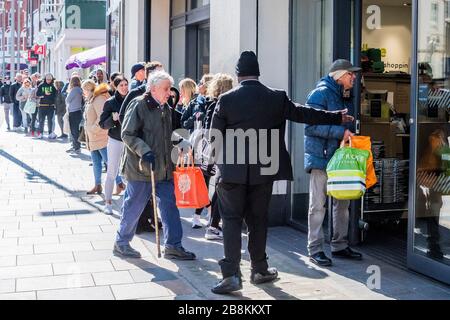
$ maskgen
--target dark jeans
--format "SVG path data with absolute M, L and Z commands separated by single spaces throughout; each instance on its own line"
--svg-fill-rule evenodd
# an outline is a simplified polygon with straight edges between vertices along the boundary
M 258 273 L 267 271 L 268 267 L 266 248 L 269 206 L 273 187 L 273 183 L 252 186 L 246 185 L 220 183 L 217 189 L 218 201 L 218 205 L 223 223 L 224 248 L 225 258 L 219 262 L 222 272 L 224 278 L 239 275 L 240 270 L 239 266 L 241 261 L 242 227 L 244 220 L 248 228 L 248 249 L 250 253 L 252 272 Z
M 48 133 L 51 134 L 53 129 L 53 120 L 55 111 L 55 107 L 46 107 L 48 106 L 42 107 L 42 105 L 39 109 L 39 133 L 43 134 L 44 132 L 45 119 L 47 119 L 48 123 Z
M 34 132 L 36 131 L 36 121 L 38 116 L 39 108 L 37 107 L 35 112 L 31 117 L 31 131 Z
M 21 127 L 22 125 L 22 114 L 21 112 L 19 103 L 14 103 L 13 108 L 13 126 L 17 128 Z
M 82 147 L 79 141 L 80 129 L 80 125 L 82 118 L 82 112 L 80 111 L 75 111 L 77 112 L 73 112 L 69 113 L 69 118 L 70 128 L 71 134 L 72 146 L 74 150 L 78 150 Z
M 132 240 L 136 231 L 139 219 L 152 194 L 152 184 L 148 182 L 144 182 L 128 181 L 123 203 L 121 220 L 116 239 L 118 246 L 128 245 Z M 178 248 L 182 247 L 182 243 L 183 231 L 179 211 L 176 204 L 173 181 L 158 181 L 155 186 L 158 205 L 161 215 L 164 233 L 164 246 L 170 248 Z

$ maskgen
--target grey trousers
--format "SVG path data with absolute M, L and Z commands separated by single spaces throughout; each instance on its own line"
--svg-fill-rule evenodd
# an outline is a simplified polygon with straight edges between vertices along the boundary
M 327 188 L 327 175 L 325 171 L 321 170 L 313 170 L 310 179 L 310 203 L 308 219 L 309 226 L 308 230 L 308 251 L 311 256 L 318 253 L 324 251 L 323 247 L 325 241 L 323 229 L 323 223 L 326 212 Z M 333 199 L 333 234 L 331 246 L 332 253 L 346 249 L 348 245 L 349 209 L 350 201 L 340 201 Z
M 10 128 L 10 114 L 13 107 L 13 104 L 11 103 L 4 103 L 3 105 L 5 117 L 5 120 L 8 128 Z

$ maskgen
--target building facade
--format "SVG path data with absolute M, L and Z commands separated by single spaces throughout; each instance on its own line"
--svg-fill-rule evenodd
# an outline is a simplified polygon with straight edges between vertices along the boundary
M 355 105 L 356 133 L 371 136 L 376 150 L 376 158 L 378 185 L 367 194 L 363 201 L 353 201 L 350 212 L 349 240 L 353 244 L 360 243 L 386 259 L 449 283 L 450 279 L 450 201 L 449 194 L 450 175 L 444 168 L 448 165 L 450 136 L 449 110 L 450 74 L 450 0 L 391 0 L 227 0 L 152 0 L 122 1 L 111 1 L 110 21 L 114 21 L 114 37 L 109 46 L 113 48 L 111 65 L 129 75 L 131 66 L 138 61 L 160 60 L 177 82 L 186 76 L 198 80 L 205 73 L 225 72 L 233 75 L 236 61 L 243 50 L 254 50 L 258 55 L 262 74 L 261 81 L 269 86 L 287 90 L 294 101 L 304 103 L 308 95 L 336 58 L 345 58 L 363 67 L 364 72 L 353 93 Z M 307 232 L 309 199 L 309 177 L 304 170 L 304 126 L 290 123 L 286 138 L 295 171 L 293 182 L 278 182 L 274 188 L 270 219 L 271 225 L 289 225 Z M 429 149 L 431 139 L 440 139 L 439 151 Z M 327 235 L 332 234 L 333 221 L 329 217 L 325 224 Z M 437 169 L 430 172 L 424 162 L 432 158 Z
M 14 4 L 11 2 L 2 0 L 0 3 L 0 25 L 2 26 L 0 29 L 0 51 L 2 54 L 0 57 L 0 74 L 5 74 L 19 70 L 19 62 L 21 71 L 27 67 L 27 51 L 30 45 L 29 38 L 30 15 L 29 15 L 32 5 L 32 1 L 15 1 Z
M 41 1 L 39 9 L 34 20 L 40 26 L 35 28 L 35 38 L 44 35 L 47 39 L 46 47 L 47 51 L 45 57 L 41 57 L 40 64 L 40 69 L 42 73 L 51 72 L 58 79 L 66 81 L 74 70 L 69 71 L 65 69 L 66 62 L 72 55 L 100 46 L 106 43 L 106 0 L 95 0 L 91 1 L 75 0 L 67 0 L 61 1 L 49 0 Z M 87 74 L 88 70 L 77 70 L 82 74 Z M 56 20 L 50 24 L 46 22 L 53 19 L 53 16 Z

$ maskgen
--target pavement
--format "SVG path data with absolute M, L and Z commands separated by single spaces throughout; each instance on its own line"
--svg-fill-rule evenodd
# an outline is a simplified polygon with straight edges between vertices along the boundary
M 367 255 L 363 261 L 354 262 L 335 260 L 332 268 L 319 268 L 309 262 L 306 251 L 306 235 L 289 227 L 270 228 L 268 239 L 269 265 L 279 268 L 280 279 L 273 284 L 254 286 L 249 282 L 250 270 L 248 254 L 244 249 L 242 267 L 245 280 L 243 291 L 229 296 L 218 296 L 211 293 L 210 289 L 220 278 L 218 262 L 223 256 L 222 242 L 211 242 L 204 239 L 204 230 L 193 230 L 190 226 L 192 211 L 182 210 L 182 220 L 185 233 L 184 245 L 187 249 L 196 253 L 199 260 L 192 262 L 175 262 L 156 258 L 155 234 L 145 234 L 134 238 L 132 246 L 141 252 L 143 258 L 139 260 L 123 260 L 113 256 L 112 250 L 119 221 L 120 197 L 115 198 L 115 216 L 107 216 L 102 213 L 103 199 L 99 196 L 88 197 L 85 192 L 93 187 L 93 176 L 89 153 L 85 150 L 79 156 L 71 156 L 65 152 L 69 147 L 67 141 L 37 140 L 27 137 L 22 133 L 6 132 L 4 125 L 0 131 L 0 300 L 132 300 L 136 299 L 193 300 L 338 300 L 437 300 L 450 300 L 450 287 L 418 274 L 397 268 Z M 243 237 L 243 248 L 246 249 L 246 237 Z

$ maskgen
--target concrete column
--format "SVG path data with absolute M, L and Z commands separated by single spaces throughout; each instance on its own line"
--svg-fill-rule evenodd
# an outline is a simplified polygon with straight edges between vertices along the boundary
M 256 51 L 257 27 L 257 0 L 230 0 L 226 1 L 218 0 L 210 0 L 211 12 L 211 41 L 210 45 L 211 59 L 211 73 L 223 72 L 235 75 L 235 66 L 241 52 L 245 50 L 251 50 Z
M 170 62 L 169 60 L 170 54 L 170 1 L 164 0 L 152 0 L 151 2 L 152 6 L 151 11 L 151 59 L 154 60 L 160 61 L 165 67 L 168 70 Z
M 124 70 L 122 70 L 127 77 L 131 76 L 130 72 L 133 65 L 139 62 L 145 61 L 145 52 L 143 34 L 144 22 L 143 24 L 145 13 L 144 11 L 145 7 L 145 0 L 125 1 L 125 17 L 124 26 L 125 30 L 124 45 Z

